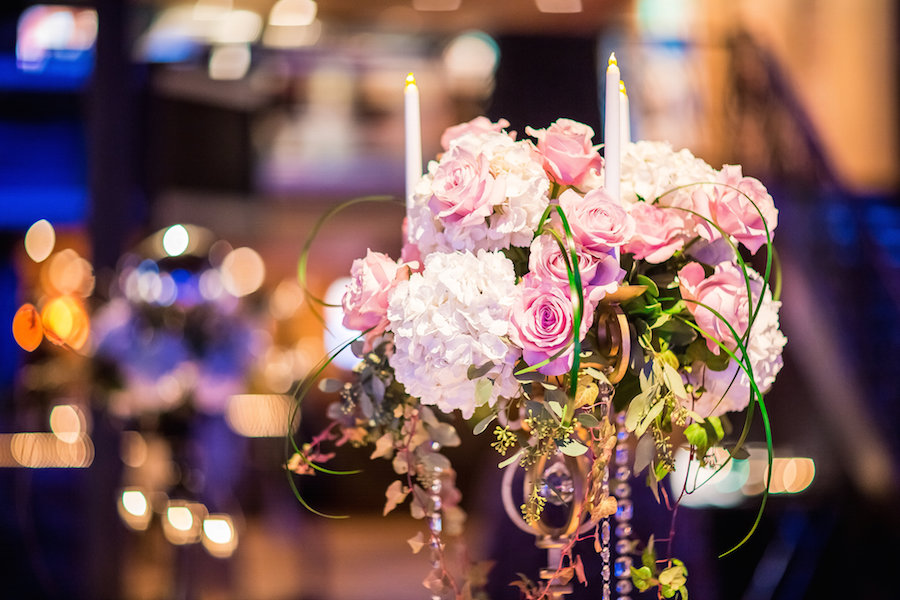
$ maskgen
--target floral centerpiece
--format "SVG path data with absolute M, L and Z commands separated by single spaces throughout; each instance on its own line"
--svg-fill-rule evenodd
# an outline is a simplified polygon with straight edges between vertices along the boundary
M 781 352 L 786 340 L 779 329 L 777 292 L 769 283 L 777 211 L 764 186 L 732 164 L 717 170 L 690 153 L 658 142 L 625 143 L 621 153 L 621 197 L 612 197 L 604 187 L 604 165 L 589 126 L 563 118 L 543 129 L 526 128 L 527 140 L 505 130 L 509 123 L 481 118 L 448 129 L 442 137 L 443 153 L 429 164 L 409 200 L 401 260 L 371 250 L 352 264 L 351 279 L 343 299 L 344 325 L 361 333 L 350 345 L 361 359 L 352 382 L 322 380 L 320 389 L 339 395 L 329 411 L 333 424 L 311 442 L 295 446 L 287 467 L 298 474 L 327 471 L 328 443 L 375 446 L 371 457 L 387 457 L 400 477 L 387 489 L 385 513 L 409 498 L 413 515 L 429 519 L 431 538 L 411 541 L 415 548 L 430 542 L 436 566 L 424 583 L 438 596 L 471 598 L 484 570 L 476 569 L 459 585 L 443 565 L 441 533 L 457 528 L 462 519 L 451 465 L 439 449 L 460 443 L 454 413 L 469 421 L 476 434 L 493 435 L 501 467 L 528 469 L 520 516 L 553 551 L 550 565 L 539 584 L 524 577 L 516 583 L 527 598 L 559 597 L 569 580 L 585 578 L 581 560 L 572 550 L 575 540 L 593 537 L 606 565 L 604 586 L 609 586 L 610 516 L 618 519 L 630 500 L 616 497 L 609 484 L 646 471 L 647 483 L 659 497 L 659 483 L 673 472 L 675 446 L 688 447 L 694 461 L 709 465 L 739 456 L 748 426 L 724 454 L 711 451 L 726 442 L 721 416 L 736 411 L 760 409 L 771 448 L 764 396 L 782 365 Z M 663 597 L 687 597 L 686 568 L 675 556 L 657 557 L 652 538 L 644 546 L 642 567 L 623 562 L 621 591 L 656 587 Z M 559 468 L 568 479 L 569 525 L 559 530 L 540 526 L 545 512 L 560 498 Z M 632 462 L 612 461 L 629 438 L 637 439 Z M 747 263 L 765 246 L 767 250 L 762 275 Z M 319 368 L 297 390 L 301 399 L 321 373 Z

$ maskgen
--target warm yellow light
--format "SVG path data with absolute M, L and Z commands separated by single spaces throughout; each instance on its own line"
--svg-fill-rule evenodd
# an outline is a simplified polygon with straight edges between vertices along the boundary
M 453 11 L 458 9 L 461 4 L 461 0 L 413 0 L 413 8 L 418 11 Z
M 405 82 L 406 86 L 415 86 L 416 84 L 416 80 L 414 75 L 411 71 L 407 76 Z
M 193 516 L 189 508 L 185 506 L 170 506 L 167 510 L 167 518 L 172 527 L 180 531 L 190 531 L 193 525 Z
M 314 20 L 317 13 L 317 4 L 312 0 L 278 0 L 273 6 L 269 14 L 269 24 L 274 26 L 289 27 L 300 27 L 310 25 Z
M 539 11 L 543 13 L 566 14 L 582 12 L 582 4 L 581 0 L 535 0 L 535 4 Z
M 41 219 L 33 224 L 28 230 L 25 237 L 24 243 L 27 255 L 36 263 L 40 263 L 49 257 L 52 252 L 55 245 L 55 231 L 51 224 L 45 219 Z
M 91 465 L 94 455 L 94 447 L 88 435 L 80 434 L 73 443 L 62 442 L 55 434 L 39 432 L 37 433 L 15 433 L 8 437 L 4 434 L 3 439 L 9 439 L 9 450 L 14 461 L 20 466 L 30 468 L 84 468 Z
M 269 309 L 273 317 L 278 320 L 285 320 L 291 318 L 302 304 L 304 297 L 303 291 L 297 283 L 292 280 L 286 279 L 278 284 L 272 294 Z
M 58 296 L 48 301 L 44 306 L 41 312 L 42 325 L 46 336 L 52 342 L 58 345 L 67 345 L 73 349 L 78 350 L 82 348 L 87 341 L 89 333 L 89 321 L 86 313 L 80 302 L 71 296 Z
M 614 53 L 613 51 L 610 55 L 608 62 L 608 66 L 617 66 L 617 61 Z
M 278 394 L 239 394 L 230 397 L 227 404 L 225 417 L 228 424 L 233 431 L 245 437 L 280 437 L 285 435 L 292 407 L 290 401 L 287 396 Z
M 208 69 L 210 79 L 217 80 L 241 80 L 249 70 L 251 62 L 251 50 L 248 43 L 230 43 L 229 44 L 219 45 L 213 48 L 210 54 Z
M 203 504 L 174 499 L 169 501 L 166 511 L 166 517 L 163 521 L 163 534 L 169 542 L 178 545 L 191 544 L 200 541 L 202 519 L 206 517 L 207 511 Z
M 145 464 L 149 451 L 147 442 L 139 432 L 135 431 L 123 431 L 121 438 L 120 453 L 123 463 L 128 466 L 134 468 L 138 468 Z
M 189 246 L 190 240 L 189 232 L 185 226 L 180 224 L 176 224 L 168 228 L 164 233 L 162 242 L 164 250 L 168 256 L 173 257 L 179 256 L 185 252 Z
M 203 533 L 202 542 L 205 549 L 212 555 L 218 558 L 226 558 L 232 555 L 237 547 L 238 540 L 232 517 L 226 514 L 217 514 L 211 515 L 203 521 Z
M 212 542 L 219 544 L 227 544 L 233 539 L 233 533 L 230 522 L 220 517 L 214 517 L 212 516 L 203 522 L 203 527 L 204 535 Z
M 85 297 L 89 296 L 93 290 L 94 283 L 93 270 L 91 264 L 72 249 L 67 248 L 53 255 L 46 263 L 42 270 L 42 283 L 48 291 L 63 294 L 70 294 Z
M 626 87 L 624 83 L 624 81 L 620 80 L 619 85 L 619 89 L 620 93 L 627 96 L 627 92 Z
M 144 491 L 140 488 L 134 487 L 123 490 L 118 503 L 118 512 L 124 523 L 129 527 L 135 530 L 144 530 L 148 527 L 152 517 L 152 513 L 150 509 L 150 503 Z
M 231 294 L 237 297 L 249 295 L 261 287 L 265 277 L 265 266 L 261 257 L 256 251 L 248 247 L 242 247 L 234 250 L 225 257 L 221 267 L 222 281 L 224 288 Z
M 122 495 L 122 505 L 125 510 L 132 515 L 137 516 L 142 516 L 147 513 L 149 506 L 148 502 L 143 492 L 139 490 L 125 490 Z
M 76 442 L 85 429 L 85 420 L 84 415 L 78 407 L 73 405 L 65 404 L 56 406 L 51 410 L 49 422 L 51 430 L 56 437 L 63 442 L 71 444 Z

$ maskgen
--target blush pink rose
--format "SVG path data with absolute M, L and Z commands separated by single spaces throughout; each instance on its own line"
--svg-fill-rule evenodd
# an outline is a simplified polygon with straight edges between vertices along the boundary
M 603 296 L 616 290 L 624 277 L 625 273 L 615 256 L 608 253 L 594 254 L 576 246 L 576 251 L 584 296 L 594 302 L 599 301 Z M 529 261 L 529 273 L 538 280 L 551 282 L 558 287 L 565 288 L 569 287 L 568 271 L 563 253 L 555 239 L 549 235 L 540 235 L 531 243 Z
M 428 204 L 429 208 L 436 217 L 447 222 L 457 223 L 461 226 L 477 225 L 492 213 L 494 206 L 501 203 L 505 197 L 504 179 L 497 180 L 491 173 L 488 157 L 483 154 L 475 154 L 468 150 L 459 146 L 453 146 L 441 159 L 434 174 L 431 186 L 432 195 Z
M 602 167 L 603 162 L 596 148 L 592 145 L 593 129 L 587 125 L 562 117 L 545 129 L 526 128 L 526 132 L 537 139 L 537 148 L 543 159 L 544 166 L 550 178 L 560 184 L 580 186 L 587 178 L 595 177 Z
M 761 182 L 751 177 L 743 177 L 741 165 L 725 165 L 718 174 L 716 181 L 717 185 L 713 186 L 708 197 L 708 208 L 711 220 L 726 233 L 745 246 L 754 255 L 767 240 L 766 226 L 771 237 L 776 227 L 778 212 L 771 197 Z M 719 236 L 717 231 L 713 237 Z
M 633 237 L 635 226 L 634 220 L 618 201 L 613 200 L 602 187 L 589 192 L 583 197 L 572 189 L 564 191 L 559 198 L 559 206 L 563 209 L 576 242 L 592 253 L 602 254 L 621 246 Z
M 661 208 L 647 202 L 638 201 L 630 205 L 629 214 L 633 217 L 635 224 L 634 234 L 626 244 L 622 246 L 623 252 L 632 253 L 636 259 L 643 260 L 649 263 L 658 264 L 668 260 L 675 252 L 684 246 L 686 225 L 681 211 L 673 208 Z
M 528 274 L 519 287 L 520 295 L 515 299 L 510 315 L 512 342 L 522 348 L 524 361 L 530 365 L 535 365 L 551 358 L 558 353 L 564 352 L 546 365 L 538 369 L 540 373 L 551 376 L 565 374 L 572 367 L 574 346 L 566 347 L 572 342 L 574 325 L 573 306 L 567 287 L 563 288 L 550 281 L 540 281 Z M 594 306 L 586 305 L 580 336 L 583 337 L 589 327 Z
M 452 141 L 467 134 L 472 133 L 502 132 L 505 128 L 509 126 L 509 122 L 505 119 L 501 119 L 494 123 L 484 116 L 478 116 L 470 121 L 449 127 L 444 132 L 441 137 L 440 143 L 445 152 L 449 149 Z M 515 133 L 511 133 L 510 137 L 515 139 Z
M 706 278 L 702 265 L 693 261 L 678 271 L 678 276 L 681 293 L 698 326 L 706 333 L 707 345 L 711 352 L 719 353 L 721 348 L 714 342 L 718 341 L 731 350 L 737 349 L 737 343 L 728 323 L 740 337 L 746 332 L 749 323 L 750 307 L 746 282 L 740 268 L 733 263 L 725 262 L 716 266 L 712 275 Z M 751 279 L 751 288 L 755 298 L 759 296 L 761 283 Z M 720 318 L 709 309 L 716 311 L 728 324 Z
M 351 267 L 351 279 L 342 298 L 343 316 L 343 325 L 349 329 L 362 331 L 371 330 L 366 335 L 367 348 L 376 337 L 384 333 L 388 325 L 387 312 L 389 295 L 397 283 L 409 278 L 410 269 L 405 265 L 392 260 L 385 254 L 368 250 L 364 258 L 354 260 Z

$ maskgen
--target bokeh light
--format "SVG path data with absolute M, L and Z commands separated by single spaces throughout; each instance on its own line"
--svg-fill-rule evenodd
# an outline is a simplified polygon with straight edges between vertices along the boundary
M 36 263 L 40 263 L 47 259 L 53 251 L 56 240 L 55 230 L 48 220 L 42 219 L 33 224 L 28 230 L 25 235 L 24 244 L 27 255 Z
M 247 437 L 281 437 L 286 434 L 293 405 L 287 396 L 279 394 L 238 394 L 230 397 L 226 407 L 225 419 L 230 428 L 240 435 Z
M 49 300 L 44 306 L 41 312 L 42 325 L 47 339 L 58 345 L 66 345 L 75 350 L 80 350 L 86 343 L 90 332 L 89 321 L 86 311 L 80 301 L 71 296 L 59 296 Z
M 170 227 L 165 231 L 162 241 L 164 250 L 168 256 L 173 257 L 180 256 L 189 248 L 190 238 L 189 233 L 185 225 L 177 224 Z
M 40 315 L 35 307 L 31 303 L 26 303 L 18 309 L 14 316 L 12 327 L 14 339 L 18 345 L 28 352 L 35 350 L 40 344 L 43 339 L 43 327 Z
M 201 524 L 207 513 L 205 508 L 202 504 L 175 499 L 171 499 L 168 504 L 163 521 L 163 534 L 170 543 L 177 545 L 193 544 L 200 540 Z
M 285 27 L 300 27 L 310 25 L 315 19 L 317 12 L 317 4 L 312 0 L 279 0 L 273 5 L 269 15 L 269 25 Z
M 221 266 L 222 282 L 226 290 L 235 297 L 241 297 L 251 294 L 260 288 L 265 278 L 265 266 L 261 257 L 256 251 L 248 247 L 240 247 L 229 253 L 224 259 Z
M 124 489 L 118 501 L 118 509 L 120 517 L 127 526 L 138 531 L 146 530 L 150 523 L 152 516 L 151 505 L 143 489 L 136 487 L 133 487 Z
M 231 516 L 226 514 L 210 514 L 203 522 L 202 530 L 203 532 L 202 543 L 205 549 L 213 556 L 219 558 L 227 558 L 232 555 L 237 547 L 238 541 L 238 537 Z
M 71 444 L 77 442 L 78 438 L 86 431 L 86 421 L 84 413 L 78 406 L 69 404 L 61 404 L 54 407 L 51 411 L 49 420 L 50 428 L 54 435 L 63 442 Z

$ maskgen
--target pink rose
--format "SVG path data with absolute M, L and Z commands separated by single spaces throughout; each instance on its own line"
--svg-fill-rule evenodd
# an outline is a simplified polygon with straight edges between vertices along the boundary
M 580 185 L 585 179 L 596 175 L 602 167 L 602 159 L 592 143 L 593 128 L 570 119 L 561 118 L 547 128 L 536 130 L 527 126 L 526 132 L 537 139 L 537 148 L 543 158 L 544 167 L 551 179 L 563 185 Z
M 515 300 L 510 315 L 511 328 L 510 332 L 513 343 L 522 348 L 524 361 L 530 365 L 538 364 L 564 350 L 572 342 L 574 325 L 573 306 L 567 288 L 563 288 L 550 281 L 540 281 L 528 274 L 519 286 L 520 294 Z M 560 375 L 566 373 L 572 366 L 574 346 L 570 346 L 566 351 L 546 365 L 537 370 L 546 375 Z M 587 304 L 581 326 L 581 338 L 589 328 L 594 306 Z
M 776 228 L 778 212 L 771 197 L 761 182 L 751 177 L 743 177 L 741 165 L 725 165 L 718 174 L 716 182 L 723 185 L 713 185 L 709 197 L 709 212 L 712 221 L 726 233 L 733 237 L 755 254 L 760 247 L 766 243 L 766 225 L 771 236 Z M 712 237 L 719 236 L 718 231 Z
M 479 116 L 470 121 L 449 127 L 443 133 L 440 140 L 442 147 L 445 151 L 449 150 L 452 141 L 466 134 L 473 133 L 501 132 L 510 125 L 507 120 L 501 118 L 498 122 L 492 123 L 487 117 Z M 515 140 L 515 132 L 509 135 Z
M 737 343 L 728 325 L 741 337 L 749 327 L 750 305 L 746 283 L 742 270 L 733 263 L 725 262 L 717 265 L 713 274 L 706 278 L 703 268 L 699 263 L 693 262 L 680 269 L 678 276 L 681 293 L 698 326 L 705 332 L 707 339 L 707 346 L 712 352 L 719 353 L 719 346 L 714 342 L 719 341 L 730 350 L 737 349 Z M 761 282 L 751 279 L 751 289 L 757 298 L 761 290 Z M 716 311 L 727 323 L 714 314 L 710 309 Z
M 597 254 L 590 253 L 577 246 L 576 251 L 584 296 L 594 302 L 599 301 L 603 296 L 616 290 L 625 274 L 615 257 L 609 253 Z M 529 271 L 537 280 L 550 282 L 559 287 L 567 289 L 569 285 L 568 273 L 564 256 L 556 240 L 551 235 L 541 235 L 534 240 L 530 248 Z
M 494 205 L 500 204 L 505 198 L 505 186 L 503 180 L 496 180 L 491 173 L 488 157 L 482 153 L 477 155 L 459 146 L 453 146 L 441 159 L 434 174 L 431 186 L 432 195 L 427 206 L 437 218 L 464 226 L 476 225 L 492 214 Z
M 685 221 L 680 210 L 671 208 L 661 208 L 647 202 L 638 201 L 630 205 L 629 214 L 633 217 L 635 224 L 635 230 L 633 236 L 621 249 L 625 252 L 633 254 L 635 258 L 656 264 L 661 263 L 670 258 L 678 250 L 683 247 L 685 239 Z
M 590 252 L 600 254 L 621 246 L 633 237 L 635 226 L 634 220 L 619 203 L 611 198 L 602 187 L 589 192 L 583 197 L 571 189 L 564 191 L 559 198 L 559 206 L 563 209 L 576 241 Z
M 367 346 L 386 330 L 388 323 L 387 314 L 388 298 L 396 283 L 409 278 L 410 271 L 408 267 L 392 260 L 385 254 L 368 250 L 365 258 L 354 260 L 351 267 L 351 280 L 342 298 L 342 305 L 344 313 L 343 325 L 349 329 L 363 331 L 371 329 L 366 335 Z

